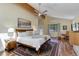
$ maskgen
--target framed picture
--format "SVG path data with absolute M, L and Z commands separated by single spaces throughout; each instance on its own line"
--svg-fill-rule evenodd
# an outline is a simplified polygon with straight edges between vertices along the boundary
M 18 18 L 18 22 L 17 27 L 19 28 L 23 28 L 30 29 L 31 27 L 31 22 L 32 21 L 28 20 L 22 18 Z
M 63 30 L 67 30 L 67 26 L 65 25 L 63 25 Z

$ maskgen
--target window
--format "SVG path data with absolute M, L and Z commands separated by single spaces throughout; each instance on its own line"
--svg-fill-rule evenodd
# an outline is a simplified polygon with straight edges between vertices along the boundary
M 71 29 L 74 31 L 79 31 L 79 23 L 74 22 L 76 23 L 71 24 Z
M 48 25 L 49 29 L 50 30 L 51 30 L 55 32 L 58 32 L 60 27 L 59 24 L 50 24 Z

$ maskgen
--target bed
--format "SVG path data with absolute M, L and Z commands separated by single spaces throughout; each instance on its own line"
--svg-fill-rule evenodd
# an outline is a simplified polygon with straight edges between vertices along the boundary
M 18 42 L 27 46 L 29 46 L 33 48 L 35 48 L 36 51 L 38 51 L 41 46 L 48 40 L 49 40 L 50 37 L 47 35 L 27 35 L 28 31 L 22 30 L 24 31 L 21 31 L 17 30 L 18 34 L 17 38 L 17 42 Z

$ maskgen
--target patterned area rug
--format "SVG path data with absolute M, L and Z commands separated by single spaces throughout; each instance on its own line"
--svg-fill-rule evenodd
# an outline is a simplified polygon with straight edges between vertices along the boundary
M 44 44 L 41 46 L 39 55 L 37 53 L 35 50 L 35 49 L 22 46 L 23 45 L 20 45 L 13 51 L 14 55 L 22 56 L 57 56 L 58 54 L 58 43 L 50 40 L 48 41 Z

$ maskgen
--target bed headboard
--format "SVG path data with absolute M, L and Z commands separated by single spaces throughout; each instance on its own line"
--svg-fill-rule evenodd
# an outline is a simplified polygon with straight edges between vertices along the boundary
M 18 37 L 18 32 L 24 32 L 29 31 L 33 31 L 33 29 L 29 29 L 17 28 L 16 30 L 16 34 Z

